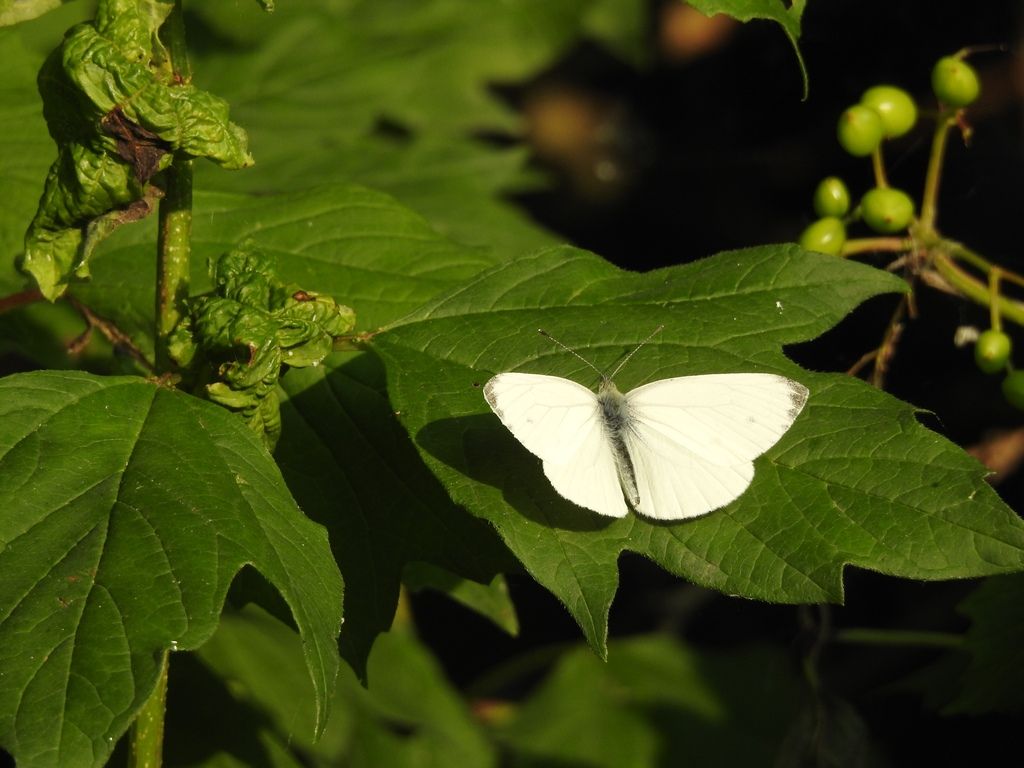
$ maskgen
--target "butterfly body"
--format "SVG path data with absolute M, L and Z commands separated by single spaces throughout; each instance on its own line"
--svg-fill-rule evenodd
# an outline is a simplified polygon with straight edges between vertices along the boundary
M 597 393 L 569 379 L 538 374 L 501 373 L 486 382 L 484 396 L 501 421 L 530 452 L 541 458 L 543 471 L 558 493 L 574 503 L 604 515 L 622 517 L 628 513 L 627 504 L 646 517 L 673 521 L 702 515 L 728 504 L 746 490 L 754 476 L 753 460 L 774 445 L 789 428 L 805 404 L 809 390 L 797 382 L 772 374 L 746 373 L 687 376 L 654 381 L 624 394 L 604 375 Z
M 597 396 L 597 400 L 605 433 L 611 445 L 618 478 L 623 492 L 635 508 L 639 503 L 634 466 L 626 444 L 624 434 L 631 426 L 632 422 L 627 399 L 618 389 L 610 378 L 603 377 Z

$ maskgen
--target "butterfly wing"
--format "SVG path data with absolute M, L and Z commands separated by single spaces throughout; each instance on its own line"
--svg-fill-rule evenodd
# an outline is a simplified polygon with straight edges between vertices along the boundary
M 544 473 L 560 495 L 578 505 L 604 515 L 622 517 L 628 512 L 618 480 L 613 452 L 603 424 L 596 396 L 592 391 L 575 382 L 560 377 L 519 373 L 501 373 L 490 379 L 484 387 L 485 399 L 502 422 L 529 451 L 541 459 Z
M 807 400 L 808 390 L 803 385 L 775 374 L 707 374 L 667 379 L 642 386 L 625 394 L 630 419 L 622 434 L 633 465 L 639 499 L 638 511 L 649 517 L 668 520 L 695 517 L 724 506 L 742 494 L 751 483 L 754 473 L 753 460 L 774 445 L 790 427 Z

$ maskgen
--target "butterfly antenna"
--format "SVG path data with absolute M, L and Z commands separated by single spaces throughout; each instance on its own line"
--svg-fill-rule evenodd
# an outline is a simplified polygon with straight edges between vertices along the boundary
M 613 379 L 618 373 L 639 350 L 644 346 L 656 335 L 664 329 L 664 325 L 662 324 L 657 327 L 653 332 L 630 352 L 626 356 L 616 367 L 607 378 Z
M 576 351 L 566 345 L 549 334 L 549 333 L 542 329 L 538 329 L 538 333 L 551 341 L 580 360 L 585 364 L 596 372 L 603 378 L 601 379 L 607 378 L 604 373 L 595 366 Z
M 538 333 L 547 338 L 554 343 L 580 360 L 589 367 L 599 374 L 603 380 L 609 380 L 613 379 L 632 357 L 656 335 L 664 329 L 664 325 L 659 325 L 653 332 L 630 352 L 626 356 L 616 367 L 610 375 L 603 372 L 576 351 L 552 336 L 543 329 L 538 329 Z

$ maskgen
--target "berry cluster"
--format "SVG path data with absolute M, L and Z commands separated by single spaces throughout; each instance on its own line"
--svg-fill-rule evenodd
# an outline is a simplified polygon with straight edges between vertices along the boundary
M 846 243 L 846 224 L 858 218 L 878 234 L 890 235 L 906 230 L 914 219 L 916 206 L 910 195 L 887 184 L 882 166 L 880 152 L 883 141 L 903 136 L 915 126 L 918 116 L 917 104 L 908 92 L 893 85 L 876 85 L 865 91 L 859 103 L 847 108 L 838 119 L 837 138 L 843 149 L 855 157 L 872 156 L 875 162 L 876 186 L 863 194 L 859 206 L 850 214 L 850 194 L 843 181 L 836 177 L 825 178 L 819 185 L 814 196 L 814 209 L 819 218 L 804 230 L 799 243 L 806 249 L 840 256 Z M 932 86 L 938 100 L 948 108 L 961 109 L 975 100 L 980 92 L 979 80 L 973 68 L 958 56 L 947 56 L 937 62 L 932 73 Z
M 860 102 L 846 109 L 839 118 L 836 134 L 841 148 L 855 157 L 871 157 L 876 185 L 863 194 L 855 208 L 843 179 L 834 176 L 823 179 L 814 192 L 813 207 L 818 218 L 803 231 L 799 242 L 804 248 L 832 255 L 847 256 L 863 253 L 887 251 L 901 256 L 889 268 L 901 268 L 912 286 L 919 281 L 957 293 L 990 307 L 992 327 L 978 334 L 974 350 L 977 367 L 986 374 L 1006 373 L 1002 388 L 1007 401 L 1024 410 L 1024 370 L 1014 372 L 1011 360 L 1012 342 L 1002 328 L 1002 314 L 1024 323 L 1024 306 L 1003 296 L 998 288 L 1002 279 L 1024 287 L 1024 277 L 998 266 L 958 242 L 943 237 L 935 227 L 938 188 L 947 133 L 958 126 L 966 138 L 970 134 L 963 110 L 979 97 L 981 89 L 977 72 L 965 60 L 969 48 L 955 54 L 941 58 L 933 67 L 930 84 L 939 103 L 932 151 L 918 215 L 914 199 L 906 192 L 888 185 L 882 154 L 883 141 L 906 135 L 917 124 L 918 108 L 910 94 L 895 85 L 876 85 L 863 93 Z M 875 363 L 874 383 L 881 385 L 884 369 L 899 336 L 898 327 L 904 317 L 913 314 L 912 298 L 904 298 L 881 346 L 861 359 Z M 861 221 L 878 236 L 847 240 L 847 225 Z M 984 282 L 970 273 L 971 269 L 982 272 Z

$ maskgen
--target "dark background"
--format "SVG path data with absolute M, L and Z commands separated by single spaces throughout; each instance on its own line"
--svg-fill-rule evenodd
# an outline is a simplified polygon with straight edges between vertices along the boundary
M 1024 208 L 1024 65 L 1019 55 L 1024 7 L 1019 1 L 968 2 L 827 0 L 808 3 L 800 43 L 811 79 L 806 102 L 791 44 L 777 25 L 761 20 L 737 26 L 702 55 L 667 45 L 679 5 L 670 0 L 651 3 L 649 34 L 655 57 L 646 68 L 634 68 L 595 44 L 584 44 L 529 84 L 499 84 L 495 90 L 526 115 L 537 164 L 556 180 L 548 190 L 515 198 L 532 217 L 574 244 L 593 250 L 624 268 L 642 270 L 687 262 L 730 248 L 794 240 L 813 218 L 810 201 L 815 184 L 827 174 L 844 177 L 855 200 L 872 185 L 870 161 L 846 156 L 834 139 L 837 115 L 872 85 L 889 82 L 907 89 L 917 100 L 922 117 L 912 133 L 885 146 L 890 181 L 919 200 L 934 122 L 930 75 L 934 61 L 965 46 L 1003 44 L 1007 50 L 983 52 L 970 59 L 982 77 L 983 95 L 968 113 L 974 132 L 970 146 L 951 136 L 942 182 L 938 224 L 942 231 L 1009 269 L 1024 269 L 1019 224 Z M 680 582 L 638 556 L 622 559 L 622 582 L 611 615 L 611 637 L 668 629 L 698 647 L 720 649 L 760 640 L 791 648 L 795 670 L 816 642 L 824 642 L 820 662 L 824 693 L 851 702 L 865 722 L 872 744 L 895 765 L 974 763 L 980 744 L 1017 753 L 1014 720 L 1006 715 L 941 717 L 915 693 L 896 693 L 892 687 L 941 658 L 938 651 L 838 645 L 827 628 L 868 627 L 963 632 L 968 623 L 954 608 L 978 582 L 917 583 L 848 569 L 845 607 L 774 606 L 729 598 Z M 919 317 L 907 325 L 887 381 L 887 391 L 928 411 L 921 419 L 962 446 L 971 446 L 1024 421 L 1001 397 L 998 377 L 983 376 L 973 364 L 971 347 L 957 348 L 952 339 L 959 325 L 987 326 L 988 311 L 927 288 L 917 289 Z M 525 577 L 510 577 L 523 631 L 514 641 L 449 601 L 426 593 L 414 597 L 417 626 L 456 682 L 471 687 L 497 665 L 550 644 L 581 640 L 579 630 L 556 600 Z M 804 367 L 843 372 L 879 342 L 897 299 L 883 297 L 870 301 L 825 337 L 786 351 Z M 1020 509 L 1021 473 L 999 476 L 997 488 L 1013 509 Z M 536 679 L 530 677 L 502 694 L 523 694 Z M 887 260 L 881 255 L 862 259 L 881 267 Z

